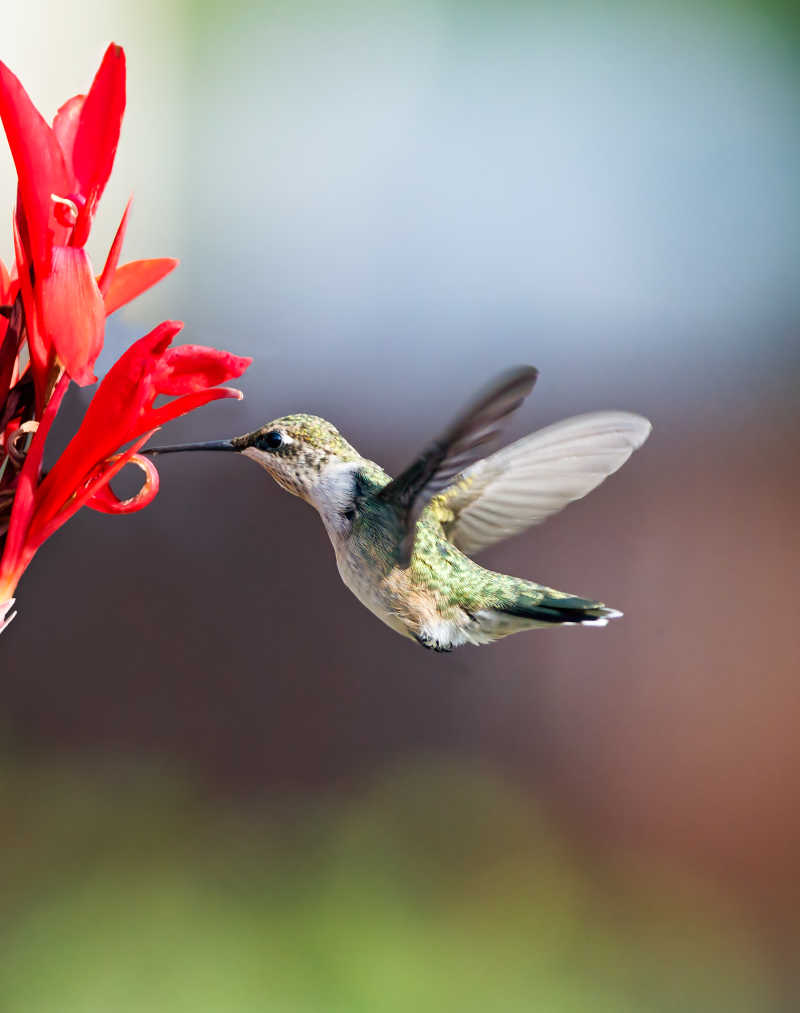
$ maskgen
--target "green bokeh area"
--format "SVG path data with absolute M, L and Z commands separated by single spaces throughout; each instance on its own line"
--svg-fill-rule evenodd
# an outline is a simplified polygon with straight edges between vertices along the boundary
M 639 878 L 635 862 L 593 877 L 526 797 L 496 776 L 452 766 L 424 764 L 382 778 L 347 801 L 329 805 L 324 796 L 309 804 L 219 805 L 156 773 L 131 770 L 60 773 L 48 767 L 4 769 L 5 811 L 16 814 L 7 828 L 2 876 L 5 918 L 0 949 L 0 1008 L 6 1013 L 184 1011 L 308 1013 L 429 1010 L 558 1011 L 752 1011 L 769 1009 L 765 972 L 742 925 L 720 900 L 666 874 Z

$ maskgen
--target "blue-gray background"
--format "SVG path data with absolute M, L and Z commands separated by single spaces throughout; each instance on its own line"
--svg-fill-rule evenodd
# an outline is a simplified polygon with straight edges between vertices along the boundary
M 328 416 L 363 452 L 395 472 L 491 374 L 521 360 L 542 370 L 537 390 L 513 423 L 512 437 L 576 411 L 625 407 L 653 418 L 652 440 L 605 486 L 549 523 L 485 554 L 487 564 L 605 600 L 627 614 L 606 630 L 551 630 L 440 658 L 386 630 L 342 588 L 319 520 L 243 459 L 189 457 L 162 462 L 162 491 L 150 509 L 127 519 L 84 512 L 41 551 L 20 587 L 20 616 L 1 640 L 5 928 L 0 967 L 4 1010 L 451 1010 L 795 1009 L 800 694 L 797 610 L 798 382 L 800 367 L 799 24 L 788 6 L 747 4 L 588 5 L 456 3 L 134 4 L 84 1 L 68 8 L 38 0 L 10 12 L 1 52 L 46 114 L 87 84 L 109 38 L 127 46 L 130 100 L 120 152 L 92 242 L 99 264 L 128 193 L 135 192 L 128 256 L 179 255 L 180 271 L 111 321 L 100 368 L 164 316 L 186 320 L 185 338 L 254 356 L 244 403 L 222 402 L 164 431 L 165 441 L 234 435 L 291 410 Z M 55 442 L 67 440 L 89 396 L 74 392 Z M 15 187 L 10 158 L 0 155 L 0 178 L 10 208 Z

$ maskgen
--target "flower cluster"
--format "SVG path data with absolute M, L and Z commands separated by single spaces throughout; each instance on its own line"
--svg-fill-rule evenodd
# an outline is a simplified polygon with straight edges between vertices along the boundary
M 0 260 L 0 628 L 4 628 L 19 578 L 43 542 L 84 505 L 103 512 L 126 513 L 149 504 L 158 490 L 158 475 L 151 461 L 137 453 L 160 424 L 218 398 L 241 397 L 239 390 L 218 385 L 241 375 L 252 360 L 194 345 L 169 347 L 182 324 L 168 320 L 131 346 L 111 368 L 92 399 L 79 430 L 46 475 L 42 473 L 45 444 L 70 382 L 83 386 L 95 382 L 94 365 L 103 344 L 106 317 L 159 281 L 175 267 L 178 261 L 163 258 L 119 264 L 130 209 L 127 205 L 102 270 L 97 276 L 84 247 L 113 165 L 125 106 L 125 57 L 121 47 L 111 44 L 87 94 L 71 98 L 59 109 L 52 126 L 44 120 L 13 73 L 0 61 L 0 115 L 18 174 L 18 192 L 13 224 L 14 259 L 9 271 Z M 108 483 L 131 461 L 143 469 L 146 481 L 136 497 L 119 501 Z M 161 394 L 175 398 L 156 408 L 153 401 Z

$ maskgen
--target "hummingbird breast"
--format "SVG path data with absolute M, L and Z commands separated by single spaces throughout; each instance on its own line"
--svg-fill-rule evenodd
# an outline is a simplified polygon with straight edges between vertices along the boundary
M 449 646 L 470 641 L 463 631 L 475 621 L 454 591 L 464 570 L 477 567 L 446 540 L 436 521 L 422 521 L 411 565 L 405 569 L 395 564 L 395 560 L 400 534 L 389 518 L 382 515 L 373 516 L 365 509 L 353 529 L 350 538 L 336 546 L 337 565 L 343 582 L 366 608 L 397 632 L 410 638 Z
M 382 577 L 372 572 L 350 553 L 337 555 L 337 563 L 340 575 L 345 585 L 365 607 L 395 631 L 405 636 L 414 637 L 407 620 L 410 618 L 401 593 L 391 590 L 387 577 Z

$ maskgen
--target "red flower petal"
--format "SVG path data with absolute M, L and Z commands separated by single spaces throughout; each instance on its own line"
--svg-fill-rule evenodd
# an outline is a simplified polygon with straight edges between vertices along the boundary
M 53 121 L 53 129 L 61 148 L 66 166 L 74 175 L 73 164 L 73 153 L 75 140 L 85 96 L 81 95 L 76 95 L 60 107 Z
M 47 346 L 39 330 L 39 323 L 37 317 L 37 309 L 30 277 L 30 266 L 26 258 L 16 221 L 14 222 L 13 233 L 17 272 L 25 313 L 25 325 L 30 362 L 36 395 L 36 415 L 43 413 L 47 398 L 48 376 L 54 357 L 52 349 Z
M 11 281 L 9 273 L 3 261 L 0 258 L 0 303 L 6 305 L 10 305 L 10 299 Z
M 9 319 L 0 319 L 0 418 L 7 420 L 13 416 L 13 412 L 7 416 L 3 409 L 8 407 L 6 400 L 12 384 L 16 382 L 15 375 L 18 365 L 18 357 L 21 345 L 24 339 L 23 314 L 21 300 L 14 302 Z
M 19 81 L 4 64 L 0 61 L 0 113 L 19 178 L 19 191 L 32 255 L 37 269 L 46 271 L 49 263 L 50 252 L 53 242 L 65 242 L 69 231 L 55 221 L 51 194 L 66 196 L 72 189 L 72 177 L 67 169 L 57 137 L 36 109 Z
M 111 314 L 157 283 L 168 274 L 178 265 L 179 261 L 171 258 L 159 258 L 130 262 L 117 269 L 104 296 L 106 316 Z
M 53 502 L 58 502 L 64 488 L 73 488 L 101 461 L 116 453 L 120 446 L 156 425 L 145 414 L 155 396 L 155 390 L 150 380 L 150 375 L 160 356 L 183 325 L 178 321 L 166 321 L 131 346 L 114 364 L 100 384 L 86 411 L 79 429 L 42 482 L 39 493 L 42 511 L 51 511 Z
M 103 297 L 107 294 L 117 267 L 127 227 L 127 223 L 132 201 L 132 196 L 128 201 L 107 257 L 102 274 L 98 280 L 98 285 Z
M 69 384 L 69 378 L 65 373 L 59 380 L 47 405 L 26 457 L 17 482 L 14 502 L 0 566 L 0 595 L 4 598 L 10 595 L 22 571 L 32 556 L 35 549 L 27 552 L 27 536 L 34 510 L 38 482 L 47 436 Z
M 94 383 L 93 365 L 102 348 L 105 320 L 103 299 L 96 282 L 88 256 L 83 248 L 55 246 L 52 252 L 52 270 L 40 280 L 37 290 L 37 303 L 40 331 L 47 342 L 53 347 L 69 375 L 81 386 Z
M 75 245 L 83 245 L 88 235 L 92 218 L 111 172 L 118 144 L 126 100 L 125 85 L 125 56 L 121 47 L 111 44 L 107 49 L 100 67 L 82 106 L 72 152 L 72 163 L 79 190 L 86 202 L 80 213 L 73 238 Z
M 169 421 L 215 400 L 231 398 L 241 400 L 244 396 L 239 389 L 225 387 L 218 387 L 205 391 L 199 391 L 185 395 L 148 413 L 147 417 L 149 426 L 158 427 Z
M 242 375 L 252 362 L 251 358 L 234 356 L 230 353 L 212 348 L 194 345 L 185 345 L 167 350 L 154 376 L 157 393 L 167 395 L 176 395 L 189 393 L 211 387 Z
M 159 491 L 159 474 L 154 464 L 150 458 L 136 454 L 129 459 L 128 463 L 136 465 L 145 473 L 145 479 L 143 485 L 135 495 L 125 500 L 119 500 L 108 482 L 91 497 L 85 505 L 99 512 L 110 514 L 125 514 L 140 510 L 151 503 Z M 109 460 L 115 461 L 116 457 Z

